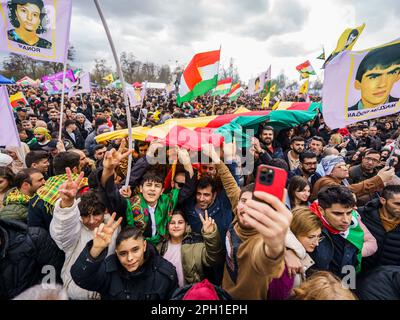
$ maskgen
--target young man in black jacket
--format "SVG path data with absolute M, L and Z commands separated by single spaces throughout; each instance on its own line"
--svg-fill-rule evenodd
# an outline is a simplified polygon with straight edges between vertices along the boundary
M 24 223 L 13 220 L 4 220 L 0 219 L 0 300 L 7 299 L 11 299 L 30 287 L 40 283 L 51 284 L 47 281 L 58 281 L 64 259 L 63 253 L 59 250 L 50 236 L 44 229 L 35 227 L 28 227 Z M 54 279 L 49 278 L 53 273 Z

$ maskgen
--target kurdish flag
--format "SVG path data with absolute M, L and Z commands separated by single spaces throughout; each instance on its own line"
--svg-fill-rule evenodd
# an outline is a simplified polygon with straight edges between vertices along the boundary
M 307 61 L 297 66 L 296 69 L 301 75 L 302 78 L 307 78 L 311 75 L 316 75 L 316 74 L 309 60 L 307 60 Z
M 228 78 L 218 81 L 215 91 L 212 95 L 219 95 L 221 96 L 229 93 L 231 88 L 232 83 L 232 79 L 231 78 Z
M 243 90 L 243 89 L 239 83 L 236 84 L 231 87 L 230 93 L 229 91 L 228 96 L 231 102 L 237 100 Z
M 14 108 L 18 106 L 18 102 L 22 101 L 25 105 L 28 105 L 28 103 L 23 93 L 21 92 L 17 92 L 16 94 L 12 95 L 9 97 L 10 99 L 11 106 Z
M 199 96 L 204 94 L 217 86 L 218 76 L 218 70 L 220 58 L 220 50 L 215 50 L 196 54 L 192 59 L 185 69 L 182 75 L 179 87 L 179 92 L 177 96 L 177 104 L 180 105 L 184 102 L 190 101 Z

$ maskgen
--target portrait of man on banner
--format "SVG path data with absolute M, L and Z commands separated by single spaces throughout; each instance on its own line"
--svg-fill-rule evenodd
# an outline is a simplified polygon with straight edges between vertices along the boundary
M 52 49 L 52 43 L 39 35 L 48 33 L 49 21 L 47 11 L 42 0 L 10 0 L 7 5 L 9 21 L 12 27 L 12 28 L 8 30 L 7 35 L 9 40 L 25 45 L 47 49 Z
M 399 96 L 397 91 L 397 97 L 392 96 L 391 93 L 394 86 L 400 79 L 400 43 L 382 47 L 371 50 L 363 59 L 359 65 L 356 74 L 354 84 L 354 88 L 360 92 L 361 97 L 357 103 L 347 109 L 349 111 L 361 110 L 374 108 L 378 106 L 399 101 Z

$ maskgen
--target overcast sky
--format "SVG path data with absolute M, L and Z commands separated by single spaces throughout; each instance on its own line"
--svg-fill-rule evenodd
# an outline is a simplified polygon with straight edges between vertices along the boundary
M 358 26 L 365 22 L 366 26 L 353 50 L 359 50 L 385 43 L 400 37 L 400 0 L 255 0 L 249 1 L 234 0 L 99 0 L 109 25 L 118 52 L 133 52 L 138 59 L 174 66 L 177 59 L 180 64 L 186 64 L 195 53 L 217 49 L 222 45 L 221 62 L 227 67 L 231 56 L 244 82 L 271 66 L 273 78 L 282 70 L 292 79 L 299 79 L 295 66 L 309 59 L 318 73 L 322 74 L 320 68 L 323 61 L 314 59 L 322 52 L 323 45 L 327 56 L 335 48 L 337 40 L 345 28 Z M 90 71 L 93 67 L 95 58 L 106 58 L 110 67 L 115 66 L 103 27 L 92 0 L 73 0 L 72 22 L 70 41 L 76 49 L 76 60 L 73 64 Z

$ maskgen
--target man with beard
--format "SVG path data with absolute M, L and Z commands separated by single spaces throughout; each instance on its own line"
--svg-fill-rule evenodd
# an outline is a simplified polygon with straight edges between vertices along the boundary
M 58 132 L 60 124 L 59 125 L 60 112 L 55 109 L 51 109 L 48 113 L 48 117 L 50 121 L 50 122 L 47 123 L 47 126 L 51 133 L 52 132 Z
M 371 178 L 376 175 L 378 170 L 376 169 L 380 164 L 380 153 L 375 150 L 367 150 L 363 156 L 361 164 L 352 167 L 349 171 L 349 176 L 348 180 L 350 184 L 357 183 L 365 180 Z
M 362 221 L 376 239 L 378 246 L 377 252 L 373 255 L 363 260 L 363 270 L 367 271 L 379 266 L 386 265 L 393 265 L 400 266 L 400 252 L 398 249 L 400 246 L 400 185 L 389 185 L 384 187 L 380 198 L 372 200 L 363 207 L 357 209 Z
M 304 146 L 305 142 L 304 138 L 298 136 L 294 136 L 291 140 L 290 150 L 286 153 L 285 158 L 285 159 L 288 164 L 290 171 L 294 170 L 298 168 L 300 164 L 299 156 L 304 150 Z
M 318 163 L 321 159 L 321 157 L 325 143 L 325 142 L 322 137 L 317 136 L 313 136 L 309 144 L 309 151 L 313 152 L 317 157 L 318 161 Z
M 259 139 L 261 147 L 266 154 L 267 155 L 272 159 L 273 158 L 279 158 L 284 159 L 284 155 L 282 149 L 283 148 L 278 147 L 273 143 L 274 141 L 274 129 L 270 126 L 265 126 L 260 129 Z
M 42 127 L 39 127 L 34 130 L 34 135 L 37 141 L 29 148 L 32 150 L 45 150 L 44 147 L 46 147 L 49 143 L 51 141 L 51 137 L 50 133 L 47 129 Z
M 300 164 L 296 169 L 289 172 L 287 185 L 289 185 L 291 179 L 295 176 L 301 176 L 307 179 L 310 183 L 312 188 L 315 183 L 321 176 L 320 174 L 316 172 L 318 162 L 317 161 L 317 157 L 315 153 L 308 151 L 307 151 L 300 154 L 299 157 Z

